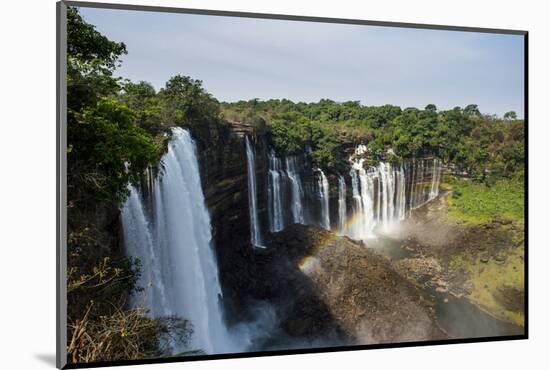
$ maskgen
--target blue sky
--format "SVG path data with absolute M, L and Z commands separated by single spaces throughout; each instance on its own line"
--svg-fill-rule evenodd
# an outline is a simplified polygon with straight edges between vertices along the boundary
M 314 102 L 326 98 L 338 101 L 358 100 L 365 105 L 395 104 L 404 107 L 423 107 L 433 102 L 440 110 L 477 103 L 483 113 L 501 115 L 513 109 L 523 118 L 524 73 L 523 36 L 351 25 L 211 16 L 100 9 L 81 8 L 80 11 L 85 20 L 97 26 L 98 30 L 114 40 L 126 42 L 128 52 L 117 74 L 133 81 L 149 81 L 159 90 L 172 75 L 179 74 L 202 80 L 205 88 L 222 102 L 254 99 L 287 98 L 294 101 Z

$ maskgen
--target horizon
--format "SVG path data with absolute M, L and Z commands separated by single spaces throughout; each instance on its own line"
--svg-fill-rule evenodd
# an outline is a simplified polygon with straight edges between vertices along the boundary
M 125 43 L 128 51 L 115 75 L 135 82 L 146 81 L 159 91 L 170 77 L 180 74 L 202 81 L 204 88 L 221 103 L 232 103 L 257 99 L 261 101 L 286 99 L 293 102 L 314 103 L 326 98 L 336 102 L 359 101 L 362 106 L 392 105 L 401 107 L 422 109 L 429 104 L 436 105 L 439 112 L 476 103 L 482 114 L 501 117 L 507 112 L 515 111 L 519 120 L 524 118 L 524 37 L 516 35 L 340 24 L 203 15 L 181 14 L 77 7 L 83 18 L 111 40 Z

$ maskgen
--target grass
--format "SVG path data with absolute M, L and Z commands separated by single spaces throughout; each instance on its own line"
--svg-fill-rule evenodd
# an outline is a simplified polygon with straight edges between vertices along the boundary
M 450 270 L 461 271 L 467 274 L 473 285 L 473 289 L 468 298 L 497 317 L 514 323 L 520 326 L 524 325 L 524 313 L 505 308 L 502 299 L 496 299 L 503 290 L 523 293 L 524 287 L 524 250 L 523 246 L 524 216 L 524 181 L 503 179 L 497 181 L 491 186 L 467 180 L 457 179 L 451 179 L 442 185 L 442 189 L 451 190 L 452 194 L 448 198 L 449 212 L 448 216 L 452 219 L 464 221 L 472 226 L 488 224 L 495 220 L 509 220 L 511 223 L 503 222 L 497 223 L 499 232 L 511 232 L 510 245 L 503 248 L 486 262 L 480 260 L 488 252 L 467 249 L 460 254 L 453 257 L 449 265 Z M 503 260 L 499 264 L 495 259 L 499 258 Z M 519 298 L 512 297 L 517 302 Z
M 498 180 L 494 185 L 490 186 L 480 183 L 475 183 L 469 180 L 453 180 L 449 183 L 444 184 L 444 187 L 452 188 L 452 196 L 449 197 L 449 216 L 454 219 L 458 219 L 475 224 L 479 224 L 489 222 L 495 219 L 507 219 L 519 224 L 523 224 L 524 214 L 524 185 L 523 181 L 515 180 Z
M 524 313 L 507 309 L 496 299 L 494 294 L 504 288 L 512 288 L 517 290 L 523 292 L 524 288 L 524 277 L 523 248 L 519 247 L 512 247 L 499 252 L 500 256 L 505 257 L 505 262 L 501 264 L 492 259 L 485 263 L 481 262 L 482 253 L 471 254 L 468 250 L 461 255 L 454 256 L 449 265 L 451 270 L 458 270 L 467 273 L 473 284 L 473 290 L 469 297 L 473 302 L 483 307 L 488 311 L 500 318 L 514 323 L 520 326 L 524 326 Z

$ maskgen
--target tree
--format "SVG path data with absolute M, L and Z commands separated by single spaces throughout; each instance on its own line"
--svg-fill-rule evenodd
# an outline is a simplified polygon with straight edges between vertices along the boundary
M 219 118 L 219 103 L 208 93 L 202 87 L 202 81 L 193 79 L 187 76 L 177 75 L 169 79 L 164 88 L 159 92 L 159 96 L 163 110 L 163 121 L 172 125 L 183 125 L 204 124 L 217 121 Z
M 136 116 L 128 107 L 115 99 L 120 87 L 117 79 L 113 77 L 114 70 L 118 64 L 120 56 L 126 52 L 125 45 L 110 40 L 95 30 L 94 26 L 85 22 L 75 8 L 68 8 L 67 50 L 68 66 L 67 75 L 68 172 L 67 184 L 69 201 L 72 206 L 90 204 L 100 201 L 119 203 L 123 201 L 127 193 L 127 181 L 136 181 L 146 167 L 157 162 L 159 157 L 159 149 L 148 134 L 135 125 Z
M 147 82 L 142 81 L 138 83 L 126 82 L 123 86 L 123 92 L 120 96 L 120 101 L 124 103 L 136 113 L 136 124 L 148 132 L 151 136 L 157 136 L 164 132 L 168 132 L 168 127 L 163 124 L 162 106 L 153 86 Z
M 517 119 L 517 115 L 515 111 L 509 111 L 504 114 L 504 119 L 507 120 L 515 120 Z
M 463 111 L 466 116 L 471 117 L 480 117 L 481 115 L 480 111 L 479 110 L 478 105 L 474 104 L 470 104 L 466 106 Z
M 437 110 L 437 109 L 436 105 L 432 104 L 428 104 L 425 108 L 426 111 L 436 112 Z

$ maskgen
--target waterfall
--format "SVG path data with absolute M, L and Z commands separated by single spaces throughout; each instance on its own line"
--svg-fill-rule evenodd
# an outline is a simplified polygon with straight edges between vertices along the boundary
M 387 162 L 380 162 L 378 166 L 365 169 L 365 154 L 367 150 L 364 145 L 359 145 L 349 160 L 352 168 L 350 172 L 352 191 L 352 222 L 346 222 L 347 226 L 345 234 L 354 239 L 363 239 L 375 237 L 375 230 L 389 231 L 395 225 L 410 215 L 412 210 L 419 207 L 436 198 L 439 193 L 439 185 L 441 174 L 441 161 L 436 158 L 429 162 L 423 159 L 406 161 L 397 166 Z
M 351 169 L 350 174 L 352 181 L 353 210 L 354 218 L 363 217 L 363 203 L 359 188 L 359 183 L 356 169 Z M 361 226 L 357 221 L 357 219 L 355 219 L 350 231 L 349 236 L 355 239 L 362 239 Z
M 321 203 L 321 221 L 320 226 L 330 231 L 330 226 L 329 203 L 329 184 L 327 179 L 324 173 L 321 169 L 317 169 L 319 175 L 318 184 L 319 192 L 319 196 Z
M 167 311 L 169 304 L 161 268 L 161 260 L 160 251 L 156 250 L 150 225 L 146 218 L 143 203 L 139 193 L 133 186 L 129 186 L 130 194 L 123 207 L 121 213 L 123 224 L 123 232 L 126 249 L 133 257 L 138 258 L 142 261 L 141 275 L 137 284 L 142 287 L 150 286 L 154 282 L 153 289 L 145 296 L 140 299 L 137 297 L 131 297 L 131 302 L 132 306 L 138 306 L 143 305 L 149 309 L 152 316 L 160 316 L 172 313 Z M 152 264 L 142 263 L 145 261 L 152 261 Z
M 361 166 L 357 169 L 358 173 L 360 188 L 360 192 L 363 210 L 361 231 L 362 239 L 372 237 L 372 233 L 375 223 L 374 224 L 373 202 L 374 194 L 373 173 L 367 173 L 363 167 L 361 162 Z
M 360 159 L 352 163 L 352 169 L 350 175 L 352 179 L 352 190 L 354 209 L 354 222 L 349 233 L 350 237 L 357 239 L 364 239 L 373 237 L 373 229 L 375 225 L 374 214 L 374 200 L 375 190 L 374 181 L 377 176 L 376 172 L 367 172 L 364 167 L 364 160 Z
M 304 224 L 304 218 L 302 202 L 303 196 L 303 191 L 299 172 L 300 168 L 298 165 L 298 157 L 294 156 L 286 157 L 286 170 L 287 176 L 290 182 L 291 194 L 291 210 L 294 223 Z
M 122 209 L 122 222 L 126 249 L 128 254 L 141 260 L 143 270 L 140 282 L 145 289 L 142 303 L 137 295 L 131 300 L 135 306 L 145 306 L 153 317 L 176 315 L 188 320 L 192 323 L 194 331 L 189 348 L 203 350 L 210 354 L 237 351 L 230 338 L 222 317 L 221 299 L 222 295 L 218 274 L 217 262 L 213 251 L 210 219 L 202 190 L 195 145 L 189 133 L 178 127 L 174 132 L 174 136 L 163 159 L 164 173 L 162 177 L 154 182 L 152 209 L 148 220 L 139 194 L 133 187 L 129 197 Z M 173 353 L 186 349 L 173 343 Z
M 435 158 L 433 159 L 432 170 L 432 180 L 430 194 L 430 200 L 434 199 L 435 198 L 439 195 L 439 187 L 441 172 L 441 167 L 439 159 Z
M 269 225 L 271 233 L 281 231 L 284 227 L 284 222 L 282 184 L 282 164 L 280 159 L 276 157 L 274 152 L 270 152 L 268 156 L 269 161 L 268 186 L 268 203 Z
M 419 160 L 417 163 L 413 161 L 413 171 L 411 183 L 410 203 L 409 212 L 420 207 L 436 198 L 439 194 L 439 188 L 441 173 L 441 161 L 435 157 L 431 162 L 431 164 L 427 164 L 427 160 Z M 428 184 L 426 177 L 430 176 L 430 181 Z
M 398 220 L 402 221 L 405 219 L 406 211 L 406 177 L 404 168 L 402 163 L 399 170 L 397 174 L 397 183 L 398 185 L 396 203 L 397 201 L 397 216 Z
M 288 156 L 282 159 L 277 157 L 272 150 L 268 156 L 269 161 L 268 184 L 268 208 L 269 226 L 271 232 L 277 232 L 282 230 L 290 223 L 294 223 L 305 224 L 304 209 L 304 200 L 305 196 L 300 173 L 304 167 L 304 155 Z
M 264 247 L 263 244 L 259 222 L 257 207 L 256 177 L 255 153 L 248 137 L 245 137 L 245 142 L 247 158 L 248 182 L 248 194 L 249 204 L 250 224 L 251 242 L 254 247 Z
M 366 145 L 358 145 L 349 160 L 351 167 L 349 174 L 351 179 L 351 202 L 350 211 L 348 216 L 346 183 L 343 176 L 338 177 L 338 220 L 333 224 L 340 234 L 361 240 L 376 237 L 377 231 L 389 232 L 396 225 L 411 215 L 413 210 L 436 198 L 439 193 L 442 162 L 438 159 L 419 159 L 403 160 L 399 165 L 380 161 L 377 166 L 366 166 L 368 151 Z M 268 156 L 269 161 L 268 184 L 268 206 L 269 228 L 271 232 L 282 231 L 289 223 L 315 223 L 326 229 L 331 229 L 329 202 L 329 183 L 322 169 L 313 169 L 313 182 L 307 172 L 307 154 L 300 156 L 277 157 L 272 150 Z M 312 215 L 312 210 L 318 210 L 318 216 Z
M 338 228 L 341 235 L 345 233 L 347 218 L 346 195 L 346 186 L 344 177 L 340 175 L 338 179 L 338 213 L 339 217 L 338 221 L 339 223 Z

